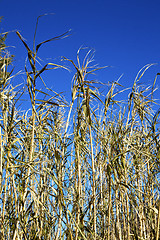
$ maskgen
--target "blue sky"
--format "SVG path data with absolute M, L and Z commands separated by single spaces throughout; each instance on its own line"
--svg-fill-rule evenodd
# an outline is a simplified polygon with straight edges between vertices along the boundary
M 58 62 L 61 55 L 75 60 L 77 51 L 82 45 L 96 50 L 95 57 L 95 62 L 102 66 L 109 65 L 113 67 L 102 70 L 97 74 L 96 78 L 105 83 L 116 80 L 123 74 L 120 83 L 126 87 L 132 86 L 135 77 L 138 71 L 145 65 L 151 63 L 157 63 L 157 65 L 149 69 L 143 79 L 144 84 L 152 84 L 156 73 L 160 71 L 160 1 L 137 0 L 133 1 L 115 0 L 110 1 L 104 0 L 52 0 L 45 0 L 33 1 L 35 0 L 22 1 L 0 0 L 0 14 L 4 19 L 0 26 L 1 32 L 18 30 L 26 40 L 28 45 L 32 47 L 34 33 L 37 17 L 42 14 L 48 13 L 49 15 L 41 18 L 39 22 L 36 40 L 37 43 L 53 37 L 72 29 L 72 35 L 65 39 L 58 41 L 49 43 L 41 47 L 39 51 L 39 57 L 45 62 Z M 70 73 L 65 71 L 57 70 L 48 74 L 45 80 L 47 84 L 58 92 L 63 91 L 66 95 L 70 89 L 73 72 Z M 24 63 L 27 55 L 24 47 L 18 38 L 15 32 L 11 32 L 8 37 L 7 44 L 10 46 L 9 51 L 15 55 L 15 73 L 24 68 Z M 19 82 L 26 77 L 20 75 L 16 81 Z M 55 13 L 52 15 L 49 13 Z

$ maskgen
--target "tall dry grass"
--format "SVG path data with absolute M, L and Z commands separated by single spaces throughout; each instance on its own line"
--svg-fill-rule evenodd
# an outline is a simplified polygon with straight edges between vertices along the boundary
M 100 69 L 93 65 L 93 52 L 89 51 L 81 62 L 80 52 L 77 53 L 77 64 L 66 58 L 62 58 L 75 69 L 71 88 L 72 99 L 70 103 L 66 102 L 63 96 L 47 89 L 41 91 L 38 86 L 38 79 L 42 79 L 43 72 L 49 69 L 66 68 L 62 65 L 49 63 L 40 69 L 36 60 L 39 48 L 50 39 L 41 43 L 31 50 L 23 39 L 19 32 L 16 33 L 27 51 L 29 67 L 25 66 L 26 80 L 25 90 L 19 86 L 13 87 L 11 79 L 13 77 L 12 73 L 8 73 L 8 67 L 10 63 L 8 53 L 1 55 L 0 66 L 0 153 L 0 239 L 27 240 L 32 239 L 56 240 L 60 239 L 73 240 L 87 239 L 100 240 L 104 239 L 111 240 L 148 240 L 159 239 L 160 206 L 159 201 L 159 180 L 158 176 L 160 169 L 159 126 L 159 111 L 154 111 L 154 104 L 153 93 L 155 89 L 157 74 L 152 87 L 142 87 L 139 83 L 145 72 L 151 66 L 147 65 L 137 75 L 127 101 L 122 103 L 116 100 L 116 96 L 125 89 L 117 82 L 111 83 L 107 95 L 103 97 L 99 92 L 99 84 L 94 79 L 94 73 Z M 20 111 L 19 105 L 27 88 L 32 110 Z M 51 40 L 62 38 L 69 33 L 65 33 L 58 37 Z M 43 96 L 40 100 L 37 96 Z

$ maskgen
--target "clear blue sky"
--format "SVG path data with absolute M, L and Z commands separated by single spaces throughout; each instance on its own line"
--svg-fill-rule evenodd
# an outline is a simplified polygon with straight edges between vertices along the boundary
M 81 45 L 96 49 L 95 60 L 100 66 L 109 65 L 114 66 L 98 73 L 97 78 L 104 83 L 118 79 L 121 74 L 125 74 L 119 82 L 126 87 L 132 86 L 135 77 L 140 68 L 149 63 L 159 63 L 148 71 L 143 79 L 145 84 L 149 84 L 153 83 L 156 73 L 160 71 L 160 1 L 156 0 L 136 0 L 132 1 L 116 0 L 109 1 L 105 0 L 42 0 L 37 1 L 33 0 L 24 1 L 0 0 L 0 14 L 4 19 L 0 26 L 1 32 L 15 30 L 19 30 L 22 35 L 27 41 L 28 46 L 32 46 L 34 32 L 37 17 L 42 14 L 47 13 L 54 13 L 54 15 L 50 15 L 40 18 L 37 35 L 37 43 L 63 33 L 72 28 L 72 36 L 63 40 L 49 43 L 41 47 L 39 51 L 39 56 L 46 62 L 48 57 L 50 62 L 54 62 L 58 61 L 58 57 L 63 55 L 68 58 L 75 60 L 77 51 Z M 70 81 L 72 78 L 72 73 L 67 73 L 58 71 L 49 75 L 45 80 L 49 86 L 54 88 L 58 91 L 68 92 L 70 88 Z M 9 46 L 14 46 L 15 48 L 10 47 L 9 50 L 16 55 L 15 62 L 16 67 L 15 72 L 23 68 L 26 56 L 26 52 L 24 47 L 14 32 L 9 34 L 7 42 Z

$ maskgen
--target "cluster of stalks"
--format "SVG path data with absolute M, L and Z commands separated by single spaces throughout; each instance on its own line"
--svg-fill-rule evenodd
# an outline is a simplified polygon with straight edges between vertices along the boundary
M 16 33 L 19 39 L 26 48 L 28 56 L 28 66 L 25 66 L 26 80 L 25 90 L 19 86 L 13 86 L 11 81 L 12 73 L 7 71 L 10 64 L 10 58 L 7 54 L 5 47 L 1 45 L 0 72 L 0 239 L 27 240 L 92 240 L 147 240 L 160 239 L 159 234 L 160 209 L 159 194 L 160 189 L 158 176 L 160 169 L 159 125 L 159 117 L 160 111 L 154 111 L 154 105 L 153 94 L 157 75 L 151 88 L 140 86 L 139 83 L 141 78 L 150 65 L 148 65 L 139 72 L 126 102 L 122 103 L 116 100 L 116 95 L 125 89 L 119 90 L 116 89 L 123 87 L 116 81 L 111 84 L 105 97 L 98 92 L 100 84 L 93 80 L 94 72 L 100 69 L 93 65 L 93 52 L 89 51 L 82 62 L 77 52 L 77 64 L 66 58 L 62 58 L 75 69 L 71 92 L 72 98 L 70 103 L 66 102 L 63 96 L 47 88 L 43 90 L 38 89 L 38 83 L 40 79 L 44 83 L 42 76 L 46 70 L 65 67 L 50 63 L 38 70 L 37 53 L 41 45 L 49 41 L 45 41 L 39 44 L 31 50 L 23 39 L 19 32 Z M 32 108 L 27 111 L 21 111 L 19 106 L 23 97 L 23 92 L 27 90 Z M 50 40 L 55 40 L 65 36 L 69 33 L 66 33 Z

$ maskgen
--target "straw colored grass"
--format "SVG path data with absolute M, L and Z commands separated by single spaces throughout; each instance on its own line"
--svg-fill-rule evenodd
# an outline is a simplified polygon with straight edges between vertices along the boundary
M 145 66 L 138 74 L 126 102 L 120 102 L 116 100 L 116 96 L 125 89 L 117 82 L 111 83 L 106 97 L 99 93 L 100 84 L 94 80 L 94 73 L 100 70 L 93 62 L 94 52 L 88 51 L 82 62 L 80 57 L 81 49 L 77 54 L 77 64 L 66 58 L 62 58 L 75 72 L 73 77 L 71 93 L 72 97 L 71 102 L 67 103 L 61 95 L 47 89 L 40 90 L 38 86 L 38 79 L 43 81 L 43 72 L 49 69 L 66 68 L 62 65 L 50 63 L 40 68 L 36 60 L 40 46 L 50 40 L 45 41 L 35 46 L 33 52 L 23 39 L 21 34 L 17 32 L 20 41 L 27 50 L 29 67 L 25 66 L 26 85 L 25 89 L 20 86 L 13 87 L 11 79 L 13 73 L 7 73 L 10 65 L 10 58 L 5 48 L 2 55 L 2 46 L 0 52 L 1 56 L 0 65 L 0 187 L 0 239 L 26 240 L 31 239 L 57 240 L 61 239 L 70 240 L 103 240 L 135 240 L 139 239 L 148 240 L 159 239 L 160 206 L 159 201 L 159 180 L 158 176 L 160 168 L 159 127 L 159 116 L 160 112 L 155 106 L 153 95 L 155 88 L 157 75 L 152 87 L 143 87 L 139 84 L 144 74 L 151 65 Z M 24 112 L 20 110 L 19 105 L 27 88 L 32 110 Z M 51 40 L 60 39 L 69 33 L 67 32 Z

